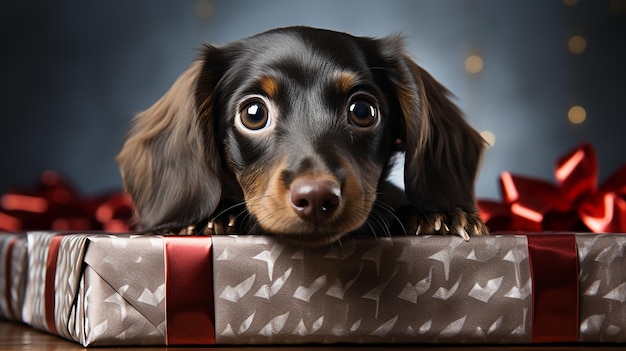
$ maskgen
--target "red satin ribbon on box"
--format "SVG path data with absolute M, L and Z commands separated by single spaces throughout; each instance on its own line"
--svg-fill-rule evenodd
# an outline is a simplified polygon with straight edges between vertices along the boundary
M 598 163 L 596 153 L 591 145 L 585 143 L 560 158 L 556 163 L 555 171 L 556 185 L 539 179 L 502 172 L 500 179 L 503 201 L 479 200 L 478 205 L 482 217 L 492 231 L 527 231 L 531 232 L 558 231 L 626 232 L 626 165 L 620 168 L 598 188 Z
M 578 279 L 578 257 L 575 236 L 562 234 L 527 235 L 530 267 L 533 285 L 533 313 L 532 334 L 531 341 L 536 343 L 555 342 L 578 342 L 578 332 L 579 328 L 578 311 L 579 304 L 578 295 L 579 284 Z
M 166 313 L 167 345 L 188 345 L 215 344 L 213 293 L 212 258 L 211 253 L 212 242 L 210 237 L 177 236 L 179 237 L 165 237 L 166 304 Z

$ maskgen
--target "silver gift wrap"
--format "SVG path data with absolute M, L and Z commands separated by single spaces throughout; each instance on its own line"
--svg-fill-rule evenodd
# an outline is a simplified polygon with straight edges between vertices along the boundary
M 231 344 L 250 343 L 254 344 L 315 342 L 320 343 L 346 342 L 353 343 L 412 343 L 455 342 L 520 343 L 529 342 L 531 335 L 531 284 L 525 236 L 498 236 L 474 238 L 468 242 L 453 236 L 423 236 L 351 241 L 321 249 L 308 249 L 286 246 L 270 238 L 230 237 L 214 237 L 216 337 L 218 343 Z
M 626 235 L 580 235 L 576 237 L 579 261 L 579 340 L 585 342 L 626 342 Z
M 86 346 L 109 345 L 342 343 L 525 343 L 534 342 L 533 319 L 546 311 L 535 311 L 533 269 L 551 270 L 556 267 L 531 267 L 528 236 L 522 235 L 496 235 L 472 238 L 468 243 L 454 236 L 432 236 L 348 239 L 325 248 L 305 248 L 288 245 L 274 237 L 254 236 L 219 236 L 202 238 L 203 243 L 210 243 L 193 263 L 172 261 L 168 255 L 167 237 L 152 235 L 73 234 L 57 239 L 58 253 L 56 259 L 48 257 L 55 233 L 30 233 L 18 239 L 19 245 L 13 247 L 11 260 L 1 256 L 0 273 L 11 271 L 11 288 L 1 285 L 0 310 L 1 317 L 10 318 L 8 302 L 21 309 L 21 319 L 36 328 L 52 332 Z M 574 320 L 575 337 L 581 342 L 626 342 L 626 234 L 578 234 L 572 237 L 575 246 L 572 252 L 578 271 L 574 276 L 578 321 Z M 210 277 L 193 278 L 191 288 L 178 289 L 175 303 L 170 289 L 175 287 L 171 275 L 174 264 L 176 269 L 210 271 Z M 210 323 L 200 324 L 185 319 L 178 309 L 187 299 L 210 303 L 208 308 L 198 313 L 211 318 Z M 195 328 L 189 337 L 173 338 L 172 332 Z M 8 237 L 0 235 L 0 253 L 6 256 Z M 178 250 L 179 254 L 198 250 L 188 246 Z M 205 295 L 198 297 L 197 291 L 209 291 Z M 15 301 L 6 296 L 18 296 Z

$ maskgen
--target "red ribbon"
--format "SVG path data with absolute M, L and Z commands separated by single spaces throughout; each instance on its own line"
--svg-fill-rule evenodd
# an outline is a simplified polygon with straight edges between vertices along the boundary
M 212 263 L 211 252 L 212 242 L 210 237 L 178 236 L 180 237 L 165 237 L 166 302 L 167 338 L 167 345 L 186 345 L 215 344 Z
M 57 173 L 53 171 L 47 171 L 42 174 L 38 185 L 31 189 L 21 189 L 14 190 L 0 196 L 0 230 L 12 232 L 30 230 L 71 230 L 75 231 L 94 230 L 104 230 L 108 232 L 126 232 L 130 230 L 128 223 L 132 216 L 132 203 L 129 196 L 122 192 L 115 192 L 101 196 L 91 197 L 82 196 L 65 180 Z
M 44 307 L 45 319 L 48 330 L 53 334 L 57 334 L 55 319 L 55 280 L 59 248 L 63 235 L 56 235 L 51 238 L 48 249 L 46 268 L 46 272 L 44 294 Z
M 547 342 L 578 342 L 578 330 L 579 326 L 578 315 L 578 259 L 575 235 L 546 235 L 527 235 L 528 241 L 529 259 L 533 286 L 533 313 L 532 342 L 542 343 Z
M 557 160 L 555 170 L 556 185 L 542 180 L 503 172 L 499 178 L 504 201 L 479 200 L 478 205 L 483 219 L 492 231 L 523 231 L 536 232 L 549 231 L 622 232 L 626 231 L 626 165 L 621 168 L 598 187 L 598 163 L 596 153 L 591 145 L 585 143 Z

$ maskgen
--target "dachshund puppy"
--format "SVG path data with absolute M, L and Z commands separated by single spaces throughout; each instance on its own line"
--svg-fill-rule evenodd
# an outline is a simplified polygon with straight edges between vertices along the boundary
M 395 36 L 376 39 L 305 27 L 292 27 L 273 30 L 219 47 L 206 45 L 201 56 L 152 107 L 137 115 L 118 157 L 125 188 L 133 198 L 141 227 L 151 231 L 219 234 L 227 232 L 273 234 L 303 245 L 322 245 L 334 242 L 346 234 L 357 232 L 375 235 L 438 233 L 459 235 L 468 240 L 469 236 L 489 233 L 476 210 L 473 187 L 484 143 L 480 135 L 465 122 L 459 110 L 448 98 L 448 91 L 408 57 L 400 37 Z M 386 180 L 395 154 L 404 152 L 404 192 L 394 187 Z

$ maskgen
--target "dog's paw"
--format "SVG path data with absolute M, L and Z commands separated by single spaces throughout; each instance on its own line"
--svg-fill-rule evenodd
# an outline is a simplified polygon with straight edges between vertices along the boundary
M 223 215 L 209 221 L 206 225 L 204 229 L 203 234 L 208 235 L 214 235 L 233 234 L 237 232 L 237 226 L 236 217 L 233 215 Z
M 458 208 L 443 212 L 421 212 L 411 207 L 400 209 L 398 215 L 404 223 L 405 230 L 408 235 L 425 235 L 430 234 L 453 235 L 457 235 L 461 237 L 465 240 L 470 240 L 470 236 L 481 235 L 489 235 L 489 230 L 481 219 L 477 211 L 473 211 L 469 212 L 462 209 Z
M 195 225 L 191 225 L 177 229 L 164 232 L 164 234 L 175 235 L 215 235 L 232 234 L 236 233 L 237 229 L 235 216 L 231 215 L 225 215 L 213 219 L 206 222 L 202 222 Z

